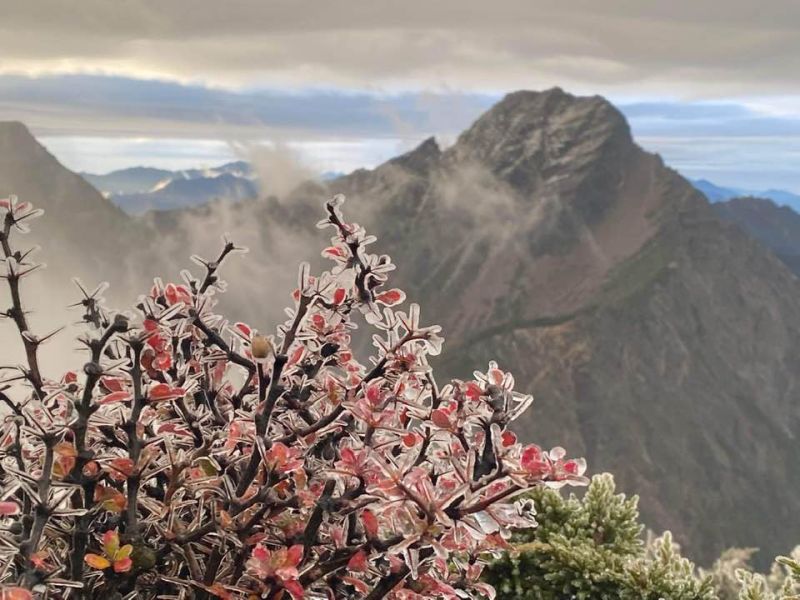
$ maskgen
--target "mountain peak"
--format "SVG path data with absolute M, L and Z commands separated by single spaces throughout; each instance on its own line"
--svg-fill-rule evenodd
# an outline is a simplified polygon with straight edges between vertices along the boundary
M 558 86 L 544 90 L 519 90 L 507 93 L 500 102 L 495 105 L 493 109 L 501 109 L 505 107 L 518 105 L 535 103 L 552 104 L 560 102 L 568 102 L 577 100 L 579 97 L 565 91 Z M 602 101 L 602 97 L 597 96 L 592 97 Z
M 26 125 L 18 121 L 0 121 L 0 137 L 4 143 L 10 143 L 14 145 L 22 144 L 40 146 L 39 142 L 36 140 Z
M 497 177 L 526 195 L 546 193 L 559 195 L 563 185 L 559 181 L 581 185 L 598 172 L 618 173 L 635 146 L 626 119 L 613 105 L 600 96 L 584 97 L 571 95 L 557 87 L 546 91 L 519 91 L 508 94 L 474 123 L 446 153 L 456 163 L 485 165 Z
M 508 94 L 475 122 L 459 139 L 459 143 L 467 144 L 483 137 L 497 138 L 499 134 L 505 142 L 537 133 L 550 135 L 555 133 L 557 139 L 575 141 L 600 133 L 621 133 L 628 141 L 632 141 L 627 123 L 621 112 L 601 96 L 574 96 L 557 87 L 543 91 L 517 91 Z
M 402 167 L 406 169 L 420 174 L 424 174 L 428 172 L 432 166 L 436 164 L 441 156 L 442 152 L 435 137 L 429 137 L 412 150 L 404 154 L 389 161 L 389 164 Z
M 0 120 L 0 130 L 7 131 L 20 131 L 30 133 L 26 125 L 20 121 L 12 120 L 8 121 Z

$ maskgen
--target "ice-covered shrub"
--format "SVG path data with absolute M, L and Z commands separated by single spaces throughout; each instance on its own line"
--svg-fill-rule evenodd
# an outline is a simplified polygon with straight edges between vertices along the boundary
M 183 272 L 181 283 L 156 283 L 131 314 L 106 309 L 97 290 L 82 297 L 88 358 L 74 370 L 57 376 L 41 372 L 37 351 L 47 338 L 34 335 L 21 296 L 21 282 L 38 268 L 30 252 L 16 249 L 15 238 L 39 212 L 13 198 L 0 202 L 2 252 L 11 305 L 4 313 L 18 328 L 28 363 L 3 370 L 1 400 L 6 407 L 0 442 L 0 598 L 61 597 L 110 598 L 446 598 L 491 596 L 491 587 L 480 579 L 485 554 L 506 547 L 510 529 L 535 526 L 528 505 L 514 498 L 533 488 L 583 482 L 584 461 L 566 459 L 563 450 L 521 445 L 507 427 L 532 400 L 514 390 L 514 378 L 493 364 L 470 380 L 437 385 L 427 359 L 441 350 L 439 327 L 421 325 L 419 306 L 404 305 L 405 293 L 385 286 L 393 266 L 389 257 L 366 251 L 375 240 L 356 224 L 344 221 L 338 196 L 328 203 L 320 227 L 333 229 L 332 244 L 322 252 L 333 268 L 314 276 L 304 263 L 285 320 L 273 336 L 215 314 L 216 295 L 226 287 L 217 274 L 222 262 L 239 249 L 228 241 L 214 261 L 194 257 L 202 273 Z M 374 356 L 361 363 L 351 347 L 351 333 L 359 320 L 374 330 Z

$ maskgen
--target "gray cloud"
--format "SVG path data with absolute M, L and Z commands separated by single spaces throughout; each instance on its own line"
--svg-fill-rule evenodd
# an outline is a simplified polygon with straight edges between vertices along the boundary
M 633 0 L 574 0 L 557 4 L 549 0 L 498 0 L 489 4 L 477 0 L 395 1 L 240 0 L 234 3 L 205 0 L 121 0 L 40 0 L 26 3 L 3 0 L 0 33 L 4 41 L 0 70 L 37 73 L 95 71 L 125 75 L 152 76 L 225 85 L 281 84 L 391 89 L 448 86 L 466 89 L 542 88 L 557 83 L 579 91 L 612 93 L 636 83 L 639 91 L 691 96 L 741 94 L 764 93 L 797 93 L 800 86 L 795 76 L 800 63 L 800 5 L 793 0 L 735 0 L 652 2 Z
M 452 93 L 401 93 L 388 95 L 326 91 L 295 92 L 283 90 L 234 91 L 165 81 L 142 80 L 120 77 L 84 75 L 40 76 L 0 75 L 0 118 L 24 120 L 45 135 L 110 135 L 133 136 L 156 131 L 159 137 L 230 137 L 238 139 L 290 136 L 295 139 L 305 137 L 358 138 L 405 134 L 415 138 L 433 132 L 455 133 L 467 126 L 474 117 L 496 101 L 497 95 Z

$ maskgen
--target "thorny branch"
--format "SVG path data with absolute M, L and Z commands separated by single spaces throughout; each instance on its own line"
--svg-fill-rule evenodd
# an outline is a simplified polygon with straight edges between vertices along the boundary
M 503 548 L 502 531 L 533 525 L 532 517 L 507 499 L 532 486 L 583 483 L 583 461 L 565 459 L 562 450 L 520 445 L 506 427 L 531 401 L 513 390 L 513 378 L 494 365 L 471 381 L 437 385 L 427 357 L 440 351 L 439 327 L 419 326 L 419 306 L 400 307 L 406 296 L 399 290 L 385 288 L 393 266 L 389 257 L 366 251 L 375 238 L 343 217 L 338 196 L 326 204 L 326 217 L 319 226 L 332 228 L 331 245 L 322 252 L 334 267 L 315 276 L 303 265 L 288 320 L 271 337 L 240 323 L 232 325 L 213 312 L 217 293 L 225 289 L 218 269 L 237 248 L 227 240 L 215 261 L 192 257 L 204 270 L 198 278 L 185 271 L 183 284 L 159 282 L 138 304 L 135 318 L 104 310 L 99 292 L 83 292 L 84 321 L 96 330 L 85 342 L 90 356 L 82 370 L 51 381 L 41 375 L 36 350 L 42 340 L 30 334 L 19 291 L 19 279 L 35 268 L 11 247 L 8 234 L 36 212 L 6 200 L 2 243 L 13 304 L 7 312 L 22 336 L 28 364 L 23 373 L 31 397 L 16 403 L 0 388 L 0 401 L 12 411 L 0 434 L 0 475 L 6 500 L 0 503 L 0 586 L 24 593 L 43 585 L 52 597 L 104 598 L 118 594 L 150 599 L 162 596 L 300 598 L 307 594 L 377 600 L 408 589 L 426 598 L 447 590 L 474 598 L 488 592 L 478 567 L 486 554 Z M 374 355 L 363 365 L 352 348 L 353 330 L 361 319 L 374 331 Z M 434 547 L 459 561 L 435 561 Z M 16 481 L 15 473 L 34 474 Z

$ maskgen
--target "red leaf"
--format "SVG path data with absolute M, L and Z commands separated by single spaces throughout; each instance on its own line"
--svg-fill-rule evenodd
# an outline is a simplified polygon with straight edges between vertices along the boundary
M 2 501 L 0 504 L 0 516 L 4 516 L 15 515 L 20 512 L 20 508 L 18 504 L 12 501 Z
M 304 596 L 304 590 L 301 583 L 297 579 L 293 580 L 285 581 L 283 583 L 284 590 L 285 588 L 295 600 L 302 600 Z
M 306 349 L 302 346 L 298 346 L 292 353 L 288 361 L 288 365 L 293 365 L 298 363 L 302 358 Z
M 442 409 L 437 409 L 431 412 L 431 419 L 436 426 L 445 429 L 450 429 L 452 426 L 449 417 L 448 413 Z
M 304 552 L 304 546 L 301 544 L 297 544 L 292 546 L 288 549 L 286 562 L 288 565 L 295 566 L 299 565 L 302 560 Z
M 119 402 L 124 402 L 132 399 L 129 393 L 125 391 L 117 391 L 109 394 L 103 397 L 99 400 L 99 404 L 103 405 L 108 404 Z
M 342 460 L 346 463 L 351 464 L 355 464 L 356 458 L 355 454 L 353 450 L 349 448 L 342 448 L 340 451 L 340 456 Z
M 466 388 L 465 395 L 471 400 L 475 401 L 479 400 L 483 393 L 479 385 L 475 381 L 471 381 L 466 384 Z
M 129 556 L 120 560 L 116 560 L 113 564 L 113 570 L 117 573 L 121 573 L 128 572 L 132 567 L 132 560 Z
M 102 377 L 101 381 L 104 387 L 110 392 L 115 392 L 124 391 L 125 388 L 122 380 L 118 378 L 112 377 Z
M 135 465 L 132 459 L 125 457 L 122 457 L 111 460 L 109 464 L 109 467 L 112 477 L 117 478 L 121 476 L 124 477 L 128 477 L 133 474 Z
M 377 518 L 373 512 L 367 509 L 362 512 L 362 524 L 368 538 L 376 538 L 378 534 L 379 524 Z
M 346 296 L 346 290 L 343 288 L 339 288 L 335 290 L 333 297 L 333 304 L 339 305 L 345 300 Z
M 549 467 L 542 454 L 541 448 L 535 445 L 528 445 L 523 451 L 520 460 L 520 465 L 524 470 L 533 475 L 539 476 L 544 474 L 548 471 Z
M 168 303 L 168 304 L 173 305 L 179 302 L 189 305 L 191 304 L 191 296 L 187 288 L 182 285 L 177 285 L 170 283 L 165 287 L 164 296 Z
M 33 595 L 29 590 L 19 587 L 4 587 L 0 589 L 0 600 L 33 600 Z
M 402 303 L 406 297 L 404 292 L 399 289 L 392 289 L 381 293 L 376 296 L 376 301 L 389 306 L 393 306 Z
M 369 402 L 373 407 L 379 404 L 381 400 L 381 393 L 380 386 L 377 384 L 368 386 L 366 393 L 366 397 Z
M 240 322 L 236 322 L 234 326 L 237 330 L 243 334 L 246 339 L 249 339 L 252 335 L 252 331 L 250 327 L 244 323 Z
M 357 552 L 352 556 L 348 562 L 347 567 L 348 570 L 358 572 L 362 572 L 366 571 L 368 566 L 367 559 L 367 555 L 363 549 Z
M 502 445 L 505 447 L 513 446 L 517 441 L 517 437 L 514 433 L 509 431 L 504 431 L 501 437 Z
M 333 259 L 340 258 L 345 258 L 346 254 L 345 250 L 340 247 L 336 246 L 333 246 L 326 248 L 322 251 L 322 256 Z
M 151 400 L 160 401 L 181 397 L 185 392 L 182 388 L 176 387 L 174 388 L 164 383 L 158 383 L 150 389 L 149 396 Z
M 162 352 L 157 354 L 155 359 L 152 364 L 158 370 L 163 371 L 167 371 L 172 365 L 172 359 L 169 353 L 165 352 Z
M 402 439 L 403 443 L 406 447 L 410 448 L 416 445 L 418 438 L 416 434 L 412 432 L 408 432 L 410 433 L 405 434 Z

